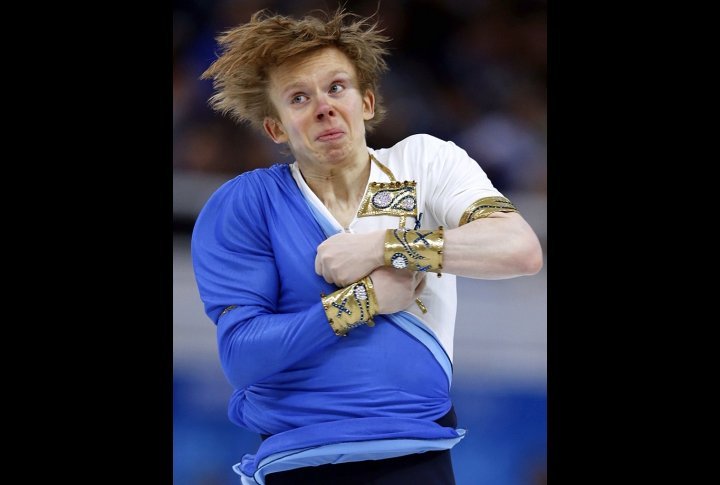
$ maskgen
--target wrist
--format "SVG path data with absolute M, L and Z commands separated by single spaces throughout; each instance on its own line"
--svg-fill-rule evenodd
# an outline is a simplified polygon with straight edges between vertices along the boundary
M 335 334 L 339 336 L 345 336 L 353 328 L 365 324 L 371 327 L 375 325 L 372 317 L 378 314 L 378 304 L 372 280 L 369 275 L 360 280 L 328 295 L 321 295 L 322 303 L 329 323 Z
M 385 230 L 381 230 L 374 235 L 375 239 L 373 242 L 373 246 L 378 249 L 374 253 L 374 260 L 375 268 L 381 267 L 385 265 L 385 246 L 386 232 Z
M 389 229 L 385 231 L 384 251 L 383 265 L 392 267 L 396 269 L 409 269 L 415 271 L 434 272 L 441 276 L 442 269 L 444 242 L 444 234 L 443 225 L 438 228 L 430 230 Z

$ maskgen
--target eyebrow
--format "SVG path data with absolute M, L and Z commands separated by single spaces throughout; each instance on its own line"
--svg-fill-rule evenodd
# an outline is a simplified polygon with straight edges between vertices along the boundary
M 295 81 L 288 85 L 281 91 L 283 96 L 287 96 L 291 92 L 302 88 L 306 85 L 304 81 Z M 328 74 L 327 78 L 334 78 L 339 75 L 343 75 L 349 78 L 351 77 L 351 74 L 345 70 L 335 70 Z

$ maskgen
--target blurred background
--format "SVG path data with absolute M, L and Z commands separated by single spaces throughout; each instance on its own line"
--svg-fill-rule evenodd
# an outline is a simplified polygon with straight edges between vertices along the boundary
M 546 188 L 546 81 L 546 0 L 384 0 L 379 7 L 380 23 L 391 40 L 388 72 L 379 85 L 389 113 L 385 121 L 367 138 L 369 147 L 385 148 L 414 133 L 427 133 L 460 145 L 480 164 L 500 191 L 514 202 L 547 247 Z M 173 348 L 174 382 L 173 483 L 177 485 L 235 485 L 239 482 L 230 467 L 259 446 L 259 437 L 228 422 L 226 408 L 232 389 L 221 372 L 215 341 L 215 327 L 202 310 L 189 257 L 190 232 L 199 211 L 214 189 L 241 172 L 293 160 L 267 139 L 212 112 L 207 105 L 212 83 L 198 79 L 215 57 L 217 33 L 248 20 L 253 12 L 265 8 L 287 15 L 303 15 L 316 7 L 334 10 L 338 4 L 329 1 L 173 0 Z M 451 451 L 458 485 L 537 485 L 546 483 L 547 445 L 547 320 L 546 259 L 544 269 L 536 276 L 497 281 L 458 279 L 458 307 L 452 392 L 460 427 L 468 429 L 467 437 Z M 368 16 L 378 9 L 378 1 L 346 1 L 347 10 Z

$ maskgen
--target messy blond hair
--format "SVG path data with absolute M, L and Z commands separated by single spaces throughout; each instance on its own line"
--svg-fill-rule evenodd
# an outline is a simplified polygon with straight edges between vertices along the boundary
M 383 119 L 386 112 L 378 91 L 379 76 L 388 69 L 383 57 L 389 52 L 382 46 L 389 38 L 380 34 L 377 22 L 371 23 L 371 17 L 364 18 L 338 8 L 333 15 L 320 11 L 325 19 L 307 16 L 299 20 L 289 17 L 271 14 L 266 10 L 261 10 L 253 14 L 250 21 L 223 33 L 217 39 L 222 53 L 202 75 L 202 79 L 212 78 L 215 94 L 210 97 L 210 106 L 217 111 L 228 115 L 238 123 L 248 122 L 263 132 L 263 121 L 266 116 L 277 118 L 277 113 L 268 95 L 269 70 L 296 55 L 324 47 L 336 47 L 349 57 L 357 72 L 360 92 L 365 93 L 368 89 L 375 94 L 375 117 L 365 122 L 368 132 Z

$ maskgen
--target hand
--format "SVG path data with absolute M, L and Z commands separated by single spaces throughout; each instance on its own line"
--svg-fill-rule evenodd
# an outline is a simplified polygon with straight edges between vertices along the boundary
M 332 236 L 318 246 L 315 264 L 315 271 L 327 281 L 341 287 L 346 286 L 368 275 L 375 269 L 384 265 L 384 251 L 385 229 L 368 233 L 357 234 L 347 233 L 340 233 Z
M 385 314 L 394 313 L 407 308 L 414 303 L 415 298 L 418 296 L 425 286 L 425 272 L 416 272 L 408 270 L 400 270 L 389 267 L 382 267 L 376 269 L 370 273 L 378 305 L 378 314 Z

